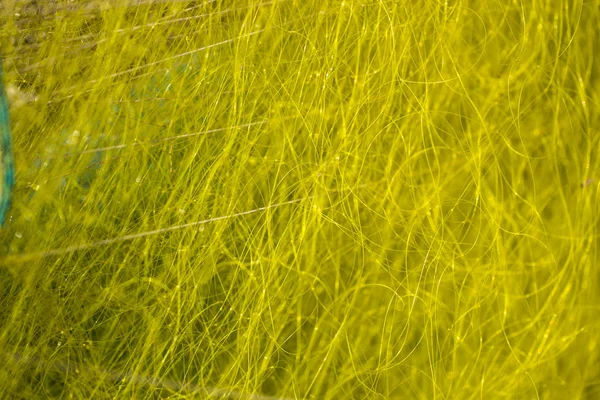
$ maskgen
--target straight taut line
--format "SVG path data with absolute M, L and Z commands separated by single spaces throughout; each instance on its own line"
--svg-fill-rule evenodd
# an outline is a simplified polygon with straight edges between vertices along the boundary
M 260 29 L 262 30 L 255 31 L 232 38 L 228 39 L 205 46 L 169 57 L 159 60 L 125 70 L 108 75 L 101 78 L 88 81 L 88 84 L 95 84 L 101 80 L 114 78 L 133 72 L 148 68 L 149 67 L 161 64 L 168 61 L 178 59 L 187 56 L 212 48 L 220 46 L 224 44 L 230 43 L 240 39 L 250 37 L 265 31 L 265 29 Z M 72 87 L 67 90 L 73 90 L 76 87 Z
M 235 218 L 260 212 L 286 205 L 298 203 L 312 197 L 307 197 L 269 205 L 250 210 L 237 213 L 230 215 L 216 217 L 190 223 L 133 234 L 123 236 L 115 238 L 106 239 L 94 242 L 62 248 L 33 253 L 10 256 L 10 255 L 0 260 L 0 264 L 8 264 L 18 262 L 24 262 L 34 259 L 67 254 L 79 251 L 132 240 L 183 229 L 229 219 Z
M 209 130 L 185 134 L 162 138 L 146 142 L 142 141 L 123 144 L 91 149 L 65 154 L 65 156 L 69 156 L 92 153 L 103 152 L 112 150 L 116 150 L 128 147 L 137 146 L 144 144 L 156 144 L 162 142 L 197 136 L 224 131 L 231 129 L 239 129 L 258 125 L 262 125 L 268 122 L 268 120 L 264 120 L 256 122 L 228 127 L 221 128 L 217 128 Z

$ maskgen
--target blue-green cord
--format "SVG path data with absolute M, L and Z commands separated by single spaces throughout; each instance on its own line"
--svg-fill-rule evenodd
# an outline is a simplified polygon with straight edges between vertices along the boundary
M 2 64 L 0 59 L 0 160 L 2 176 L 2 186 L 0 194 L 0 225 L 3 224 L 11 202 L 11 197 L 15 179 L 14 176 L 14 164 L 12 152 L 12 146 L 9 115 L 8 101 L 4 85 Z

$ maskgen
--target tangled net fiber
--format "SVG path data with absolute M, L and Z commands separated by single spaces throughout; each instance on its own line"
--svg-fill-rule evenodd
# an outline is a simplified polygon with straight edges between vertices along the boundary
M 600 1 L 594 0 L 477 1 L 473 0 L 266 0 L 149 0 L 75 1 L 4 0 L 0 8 L 0 51 L 4 68 L 0 120 L 2 139 L 2 187 L 0 208 L 5 214 L 0 236 L 0 399 L 186 399 L 209 398 L 262 399 L 592 399 L 600 398 L 599 317 L 600 285 L 599 265 Z

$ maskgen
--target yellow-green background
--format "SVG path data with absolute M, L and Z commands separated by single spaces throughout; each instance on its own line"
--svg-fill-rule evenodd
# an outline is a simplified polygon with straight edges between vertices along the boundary
M 596 0 L 445 0 L 365 0 L 63 1 L 5 0 L 0 11 L 0 43 L 10 101 L 17 180 L 13 204 L 0 234 L 0 398 L 12 399 L 298 398 L 311 399 L 600 399 L 598 230 L 599 210 L 600 1 Z

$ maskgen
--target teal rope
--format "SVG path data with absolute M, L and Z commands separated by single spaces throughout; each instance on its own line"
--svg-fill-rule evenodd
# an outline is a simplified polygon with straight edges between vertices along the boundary
M 4 223 L 6 214 L 10 206 L 12 191 L 14 184 L 14 164 L 12 152 L 12 147 L 9 116 L 8 101 L 5 90 L 3 80 L 3 75 L 2 64 L 0 60 L 0 177 L 1 181 L 0 194 L 0 226 Z

